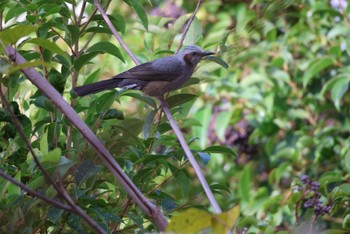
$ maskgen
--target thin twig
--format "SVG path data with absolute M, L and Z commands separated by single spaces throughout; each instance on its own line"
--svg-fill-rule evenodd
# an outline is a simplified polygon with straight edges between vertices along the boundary
M 195 9 L 195 10 L 192 14 L 187 23 L 184 31 L 181 38 L 178 46 L 176 51 L 175 52 L 176 55 L 180 50 L 187 34 L 190 27 L 199 9 L 201 4 L 202 4 L 204 0 L 199 0 Z
M 120 44 L 128 54 L 130 57 L 137 65 L 141 63 L 140 62 L 133 52 L 131 51 L 122 38 L 115 28 L 107 15 L 98 0 L 94 0 L 94 2 L 97 8 L 100 12 L 102 16 L 111 30 L 114 35 Z
M 7 174 L 1 170 L 0 171 L 0 176 L 1 176 L 12 183 L 19 187 L 30 195 L 34 197 L 36 197 L 48 203 L 58 207 L 59 208 L 63 209 L 69 212 L 74 212 L 74 211 L 71 207 L 66 205 L 62 203 L 47 197 L 44 195 L 28 187 L 24 184 L 18 181 L 14 178 Z
M 79 27 L 83 17 L 83 15 L 85 11 L 86 4 L 86 0 L 84 0 L 83 3 L 82 8 L 81 8 L 79 16 L 77 20 L 76 25 Z
M 199 165 L 194 157 L 192 153 L 175 120 L 172 115 L 170 110 L 164 98 L 160 97 L 157 99 L 159 100 L 162 107 L 163 111 L 167 117 L 171 126 L 178 138 L 182 147 L 183 148 L 188 159 L 195 171 L 208 198 L 216 213 L 218 214 L 222 212 L 220 207 L 217 202 L 205 178 Z

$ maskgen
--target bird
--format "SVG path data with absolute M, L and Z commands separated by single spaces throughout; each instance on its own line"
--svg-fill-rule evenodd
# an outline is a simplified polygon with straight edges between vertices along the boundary
M 191 45 L 186 47 L 181 51 L 174 55 L 161 58 L 138 65 L 109 79 L 96 82 L 73 88 L 74 92 L 79 96 L 83 96 L 99 92 L 116 88 L 141 90 L 145 95 L 155 97 L 161 97 L 166 93 L 178 89 L 190 79 L 198 63 L 205 57 L 214 54 L 213 52 L 203 50 L 202 48 L 196 45 Z

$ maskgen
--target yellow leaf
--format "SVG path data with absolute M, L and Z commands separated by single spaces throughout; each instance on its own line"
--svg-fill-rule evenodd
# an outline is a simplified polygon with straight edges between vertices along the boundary
M 184 211 L 173 216 L 166 230 L 168 232 L 172 232 L 177 234 L 184 233 L 192 233 L 197 232 L 201 230 L 210 226 L 213 215 L 206 211 L 194 208 L 191 208 Z
M 212 227 L 215 233 L 218 234 L 225 234 L 233 228 L 239 216 L 240 212 L 240 206 L 235 206 L 230 210 L 224 213 L 216 215 L 213 216 L 212 221 Z

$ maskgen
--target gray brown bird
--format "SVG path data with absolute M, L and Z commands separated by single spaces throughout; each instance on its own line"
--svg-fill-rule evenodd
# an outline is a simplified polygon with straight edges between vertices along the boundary
M 194 45 L 185 47 L 182 51 L 175 55 L 162 58 L 141 64 L 132 68 L 109 79 L 73 88 L 78 96 L 82 96 L 106 90 L 113 89 L 117 87 L 127 89 L 137 89 L 143 91 L 143 93 L 149 96 L 154 96 L 159 97 L 170 91 L 180 88 L 184 83 L 190 79 L 197 65 L 203 57 L 214 54 L 214 53 L 204 50 L 198 46 Z

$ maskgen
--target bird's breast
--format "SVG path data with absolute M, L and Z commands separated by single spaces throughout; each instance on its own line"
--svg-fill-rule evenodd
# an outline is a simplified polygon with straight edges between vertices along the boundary
M 143 86 L 141 90 L 147 95 L 150 96 L 161 96 L 168 92 L 173 91 L 180 88 L 191 76 L 191 74 L 187 75 L 187 74 L 182 75 L 182 76 L 175 79 L 171 81 L 153 81 L 149 82 Z

